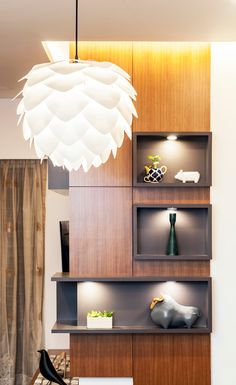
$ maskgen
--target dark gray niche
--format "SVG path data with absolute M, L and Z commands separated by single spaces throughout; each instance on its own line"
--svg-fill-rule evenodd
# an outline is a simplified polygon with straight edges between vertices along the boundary
M 157 133 L 133 133 L 133 186 L 150 187 L 198 187 L 211 186 L 211 133 L 207 132 L 196 132 L 192 133 L 184 132 L 161 132 Z M 161 156 L 160 166 L 165 165 L 168 169 L 163 179 L 160 183 L 145 183 L 143 179 L 145 175 L 144 165 L 151 163 L 147 158 L 148 155 L 155 155 L 157 154 Z M 181 169 L 185 171 L 199 171 L 201 176 L 198 183 L 191 182 L 185 183 L 174 178 L 174 177 Z M 175 134 L 177 135 L 177 140 L 173 141 L 167 140 L 168 135 Z
M 71 281 L 67 278 L 64 282 L 62 274 L 61 278 L 56 278 L 58 290 L 57 291 L 57 321 L 53 329 L 53 333 L 83 333 L 90 334 L 97 333 L 101 334 L 106 333 L 196 333 L 211 333 L 211 278 L 178 278 L 174 277 L 150 278 L 129 277 L 119 278 L 78 278 L 78 280 L 73 276 Z M 167 294 L 174 298 L 178 303 L 185 305 L 198 306 L 201 312 L 201 316 L 192 328 L 176 328 L 164 329 L 155 325 L 151 320 L 149 306 L 153 298 L 162 294 Z M 114 310 L 113 328 L 102 330 L 86 328 L 86 315 L 89 310 Z
M 63 192 L 65 195 L 67 190 L 69 189 L 69 174 L 68 170 L 61 168 L 63 167 L 58 167 L 54 166 L 50 159 L 48 159 L 48 189 L 57 191 L 58 192 Z
M 150 205 L 135 205 L 133 208 L 133 253 L 135 259 L 144 260 L 158 259 L 167 260 L 208 260 L 212 257 L 211 224 L 211 205 L 202 205 L 198 204 L 192 205 L 185 204 L 161 205 Z M 179 255 L 170 257 L 166 255 L 166 250 L 168 239 L 170 226 L 168 209 L 172 206 L 177 209 L 176 214 L 176 222 L 175 226 Z

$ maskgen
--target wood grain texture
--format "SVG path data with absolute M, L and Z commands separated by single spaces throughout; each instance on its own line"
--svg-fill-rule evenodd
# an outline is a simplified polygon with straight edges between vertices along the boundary
M 108 162 L 98 168 L 92 167 L 88 173 L 85 173 L 81 170 L 70 173 L 70 186 L 131 186 L 132 182 L 132 144 L 128 137 L 125 135 L 124 143 L 120 149 L 118 149 L 115 160 L 111 154 Z M 82 60 L 86 60 L 89 59 L 99 61 L 109 61 L 119 66 L 132 76 L 132 42 L 79 42 L 79 55 Z M 74 43 L 71 43 L 70 50 L 70 57 L 74 58 Z
M 210 340 L 209 336 L 200 335 L 196 336 L 182 336 L 178 335 L 172 336 L 155 336 L 133 336 L 133 346 L 134 370 L 135 385 L 210 385 L 211 381 L 210 370 Z
M 70 189 L 70 216 L 71 220 L 70 229 L 70 260 L 71 272 L 83 276 L 128 276 L 132 275 L 132 189 L 124 187 L 118 188 L 97 188 L 75 187 Z
M 71 359 L 71 376 L 92 377 L 132 377 L 132 335 L 74 335 L 70 335 Z
M 203 43 L 175 43 L 139 42 L 133 42 L 133 84 L 138 94 L 136 107 L 139 117 L 134 123 L 133 127 L 134 131 L 210 131 L 210 45 Z
M 132 144 L 129 138 L 125 135 L 124 141 L 122 147 L 118 149 L 116 159 L 111 155 L 109 159 L 106 163 L 102 165 L 98 168 L 93 167 L 86 173 L 82 170 L 71 172 L 70 175 L 69 182 L 70 186 L 111 186 L 115 187 L 124 186 L 131 186 L 132 182 Z
M 163 188 L 159 189 L 158 187 L 154 189 L 146 188 L 133 188 L 133 204 L 146 204 L 144 203 L 153 204 L 164 203 L 169 204 L 167 203 L 179 204 L 184 203 L 195 204 L 193 203 L 200 204 L 205 204 L 209 203 L 210 199 L 210 188 L 187 188 L 183 187 L 179 188 Z
M 153 260 L 154 261 L 133 261 L 133 275 L 136 276 L 171 276 L 176 277 L 180 276 L 185 277 L 189 276 L 196 277 L 200 277 L 209 276 L 210 272 L 210 265 L 209 261 L 164 261 L 166 262 L 161 261 L 157 261 Z

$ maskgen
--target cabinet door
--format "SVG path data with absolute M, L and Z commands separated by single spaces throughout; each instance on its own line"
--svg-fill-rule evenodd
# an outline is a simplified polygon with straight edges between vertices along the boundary
M 200 335 L 189 336 L 185 335 L 161 335 L 155 336 L 151 335 L 141 336 L 137 335 L 133 337 L 133 351 L 134 373 L 135 385 L 200 385 L 210 385 L 210 336 Z
M 71 335 L 70 340 L 71 376 L 88 377 L 133 377 L 132 354 L 132 335 Z
M 70 239 L 70 260 L 71 272 L 84 276 L 100 276 L 104 277 L 109 276 L 132 276 L 132 192 L 131 188 L 94 188 L 75 187 L 70 189 L 70 206 L 71 210 Z

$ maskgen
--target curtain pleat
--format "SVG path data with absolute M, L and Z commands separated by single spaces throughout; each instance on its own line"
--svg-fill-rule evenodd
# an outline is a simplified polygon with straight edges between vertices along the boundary
M 41 163 L 37 160 L 5 160 L 0 162 L 0 266 L 1 270 L 0 287 L 0 385 L 27 385 L 38 365 L 38 359 L 37 349 L 41 346 L 42 332 L 43 280 L 44 276 L 45 209 L 45 200 L 47 167 L 46 162 Z

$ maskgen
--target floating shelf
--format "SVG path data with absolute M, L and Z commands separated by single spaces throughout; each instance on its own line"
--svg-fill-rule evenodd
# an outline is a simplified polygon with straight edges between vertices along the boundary
M 133 186 L 156 188 L 163 187 L 207 187 L 211 186 L 211 150 L 212 146 L 211 141 L 211 132 L 156 132 L 154 133 L 133 133 Z M 151 163 L 147 158 L 148 155 L 155 155 L 157 154 L 161 156 L 160 166 L 165 165 L 168 169 L 163 179 L 160 183 L 145 183 L 144 178 L 145 174 L 144 165 Z M 187 171 L 199 171 L 201 176 L 198 183 L 191 182 L 183 183 L 173 178 L 180 169 Z M 167 140 L 167 136 L 174 134 L 177 136 L 177 140 L 173 141 Z
M 187 334 L 200 333 L 211 333 L 211 278 L 186 277 L 182 278 L 170 277 L 109 277 L 105 278 L 97 277 L 80 277 L 67 273 L 58 273 L 52 277 L 52 280 L 57 282 L 57 320 L 52 330 L 53 333 L 103 334 L 129 334 L 183 333 Z M 189 329 L 185 328 L 178 328 L 164 329 L 154 325 L 150 316 L 149 306 L 153 297 L 160 295 L 162 293 L 170 294 L 178 302 L 184 305 L 190 305 L 199 307 L 201 311 L 201 316 L 193 327 Z M 114 311 L 114 327 L 111 329 L 87 329 L 86 324 L 86 317 L 88 310 L 93 310 L 105 309 Z
M 211 205 L 207 204 L 174 204 L 174 207 L 177 208 L 176 215 L 176 232 L 179 254 L 176 256 L 166 256 L 166 249 L 168 240 L 170 225 L 168 208 L 173 207 L 173 204 L 164 204 L 154 205 L 144 204 L 133 206 L 133 250 L 134 258 L 138 260 L 208 260 L 212 258 L 211 209 Z

